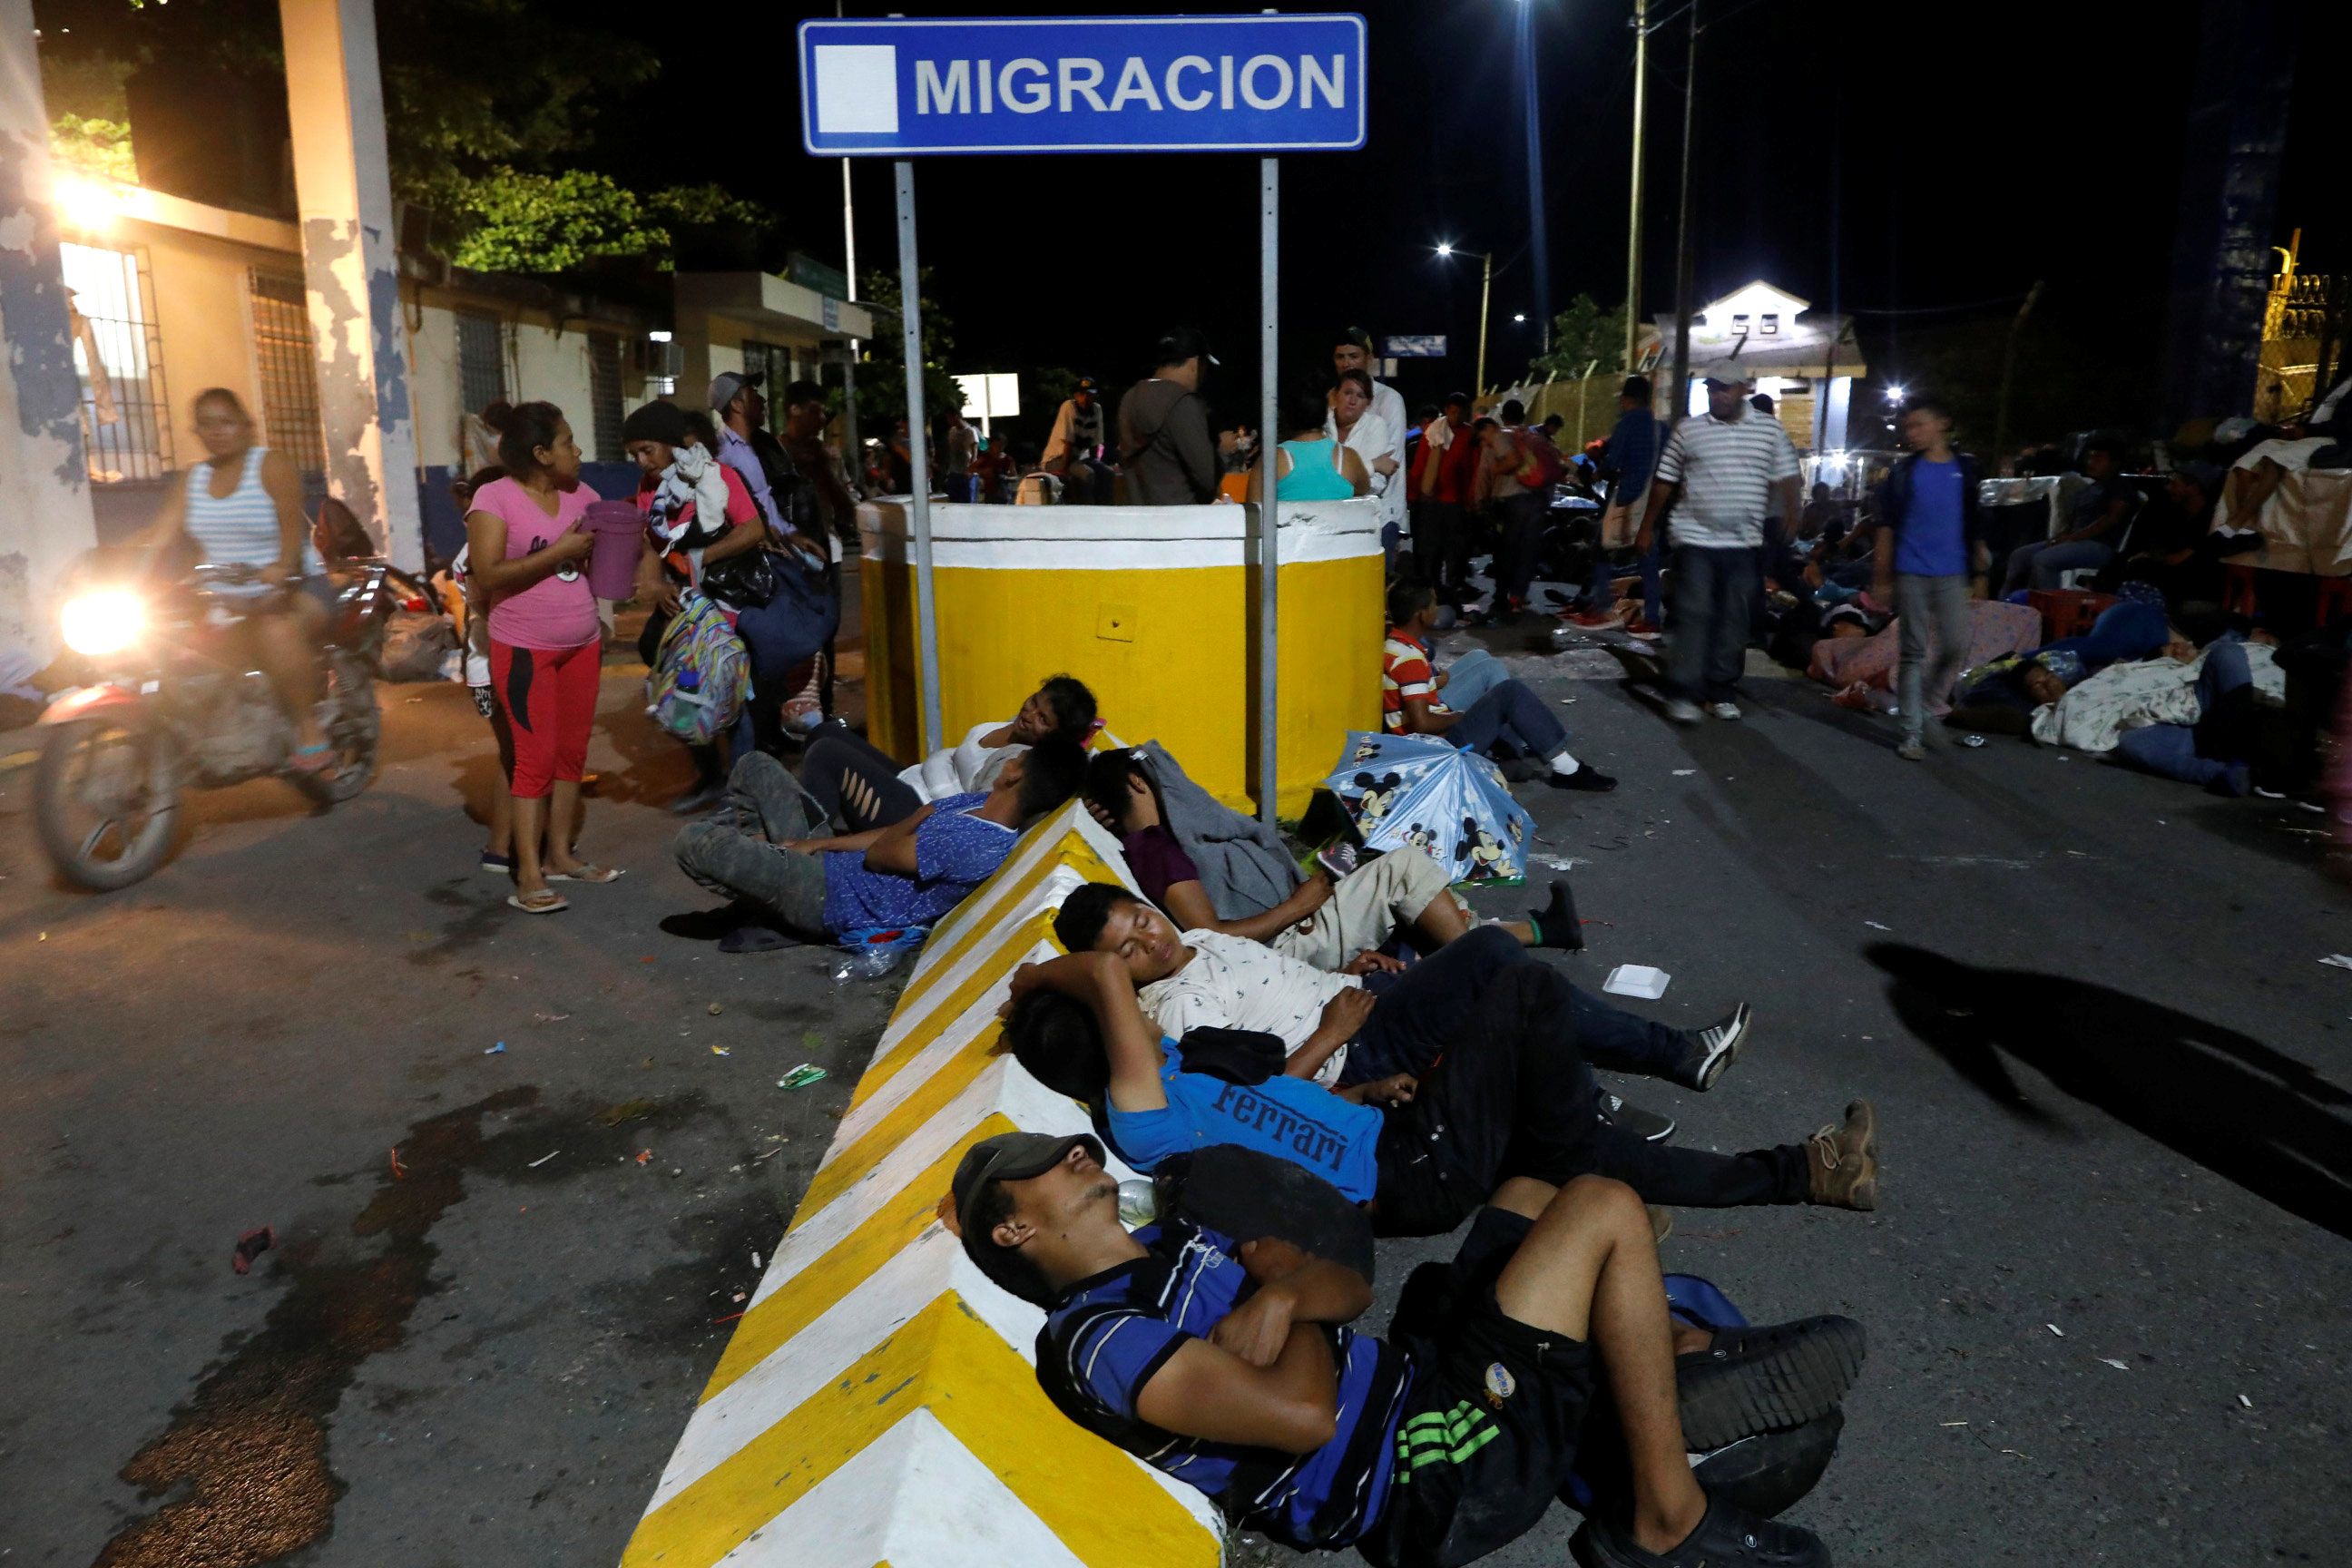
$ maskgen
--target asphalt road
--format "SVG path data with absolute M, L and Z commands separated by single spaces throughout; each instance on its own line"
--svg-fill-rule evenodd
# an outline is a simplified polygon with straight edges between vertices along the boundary
M 683 761 L 635 715 L 627 674 L 608 670 L 586 849 L 632 872 L 549 921 L 508 911 L 459 805 L 494 777 L 487 731 L 454 687 L 385 688 L 388 767 L 366 797 L 322 816 L 270 782 L 201 798 L 184 852 L 147 885 L 99 898 L 54 887 L 29 831 L 30 772 L 0 772 L 0 1562 L 52 1564 L 589 1564 L 614 1562 L 766 1252 L 778 1237 L 889 1008 L 892 982 L 836 984 L 815 950 L 732 960 L 656 929 L 660 917 L 706 904 L 664 855 Z M 1571 858 L 1591 952 L 1559 961 L 1589 987 L 1622 961 L 1670 971 L 1663 1016 L 1696 1024 L 1746 996 L 1760 1021 L 1750 1051 L 1711 1096 L 1628 1085 L 1633 1098 L 1681 1116 L 1685 1142 L 1728 1150 L 1801 1138 L 1864 1094 L 1879 1107 L 1886 1166 L 1881 1211 L 1684 1211 L 1665 1262 L 1712 1278 L 1759 1321 L 1835 1310 L 1864 1321 L 1872 1344 L 1837 1462 L 1797 1513 L 1852 1563 L 2346 1563 L 2352 1279 L 2352 974 L 2315 961 L 2352 948 L 2352 901 L 2316 874 L 2315 816 L 2202 794 L 2011 742 L 1905 764 L 1886 733 L 1801 682 L 1757 681 L 1748 721 L 1673 731 L 1611 680 L 1549 680 L 1582 749 L 1625 784 L 1605 799 L 1523 788 L 1550 853 Z M 1498 1562 L 1559 1563 L 1573 1516 L 1559 1511 Z M 238 1236 L 268 1224 L 278 1244 L 243 1278 L 228 1266 Z M 1436 1246 L 1385 1252 L 1384 1289 Z M 775 1080 L 803 1060 L 834 1076 L 796 1092 Z

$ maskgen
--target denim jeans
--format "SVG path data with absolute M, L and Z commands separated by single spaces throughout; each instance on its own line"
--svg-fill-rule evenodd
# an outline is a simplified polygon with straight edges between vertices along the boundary
M 2187 725 L 2157 724 L 2122 731 L 2116 747 L 2126 759 L 2158 775 L 2202 786 L 2227 773 L 2231 760 L 2199 756 L 2194 728 Z M 2209 712 L 2226 693 L 2252 683 L 2243 647 L 2232 637 L 2225 637 L 2209 646 L 2198 682 L 2201 712 Z
M 1506 495 L 1496 503 L 1500 532 L 1493 565 L 1495 594 L 1490 607 L 1499 609 L 1506 599 L 1523 603 L 1528 595 L 1549 514 L 1545 492 L 1527 491 L 1511 481 L 1521 493 Z
M 2060 588 L 2063 572 L 2079 568 L 2101 569 L 2113 559 L 2114 550 L 2107 544 L 2094 539 L 2063 543 L 2031 542 L 2018 546 L 2010 555 L 2004 578 L 2004 594 L 2028 587 L 2045 590 Z
M 1512 679 L 1507 667 L 1483 647 L 1466 653 L 1445 668 L 1446 683 L 1441 694 L 1449 707 L 1465 712 L 1502 682 Z
M 1444 1014 L 1448 1030 L 1422 1065 L 1384 1065 L 1367 1078 L 1411 1069 L 1425 1081 L 1413 1101 L 1387 1111 L 1379 1142 L 1375 1229 L 1381 1235 L 1436 1235 L 1452 1230 L 1505 1178 L 1524 1174 L 1558 1184 L 1588 1172 L 1623 1180 L 1650 1203 L 1709 1207 L 1803 1202 L 1810 1173 L 1803 1144 L 1792 1144 L 1730 1155 L 1650 1143 L 1600 1119 L 1600 1093 L 1583 1055 L 1590 1029 L 1660 1063 L 1646 1069 L 1679 1080 L 1691 1049 L 1678 1036 L 1579 993 L 1557 972 L 1532 959 L 1500 964 L 1498 951 L 1485 957 L 1489 977 L 1480 994 L 1464 997 Z M 1347 1078 L 1356 1082 L 1357 1054 L 1351 1049 Z M 1481 934 L 1474 931 L 1416 969 Z
M 1752 614 L 1760 585 L 1754 551 L 1746 547 L 1715 548 L 1683 544 L 1675 551 L 1675 623 L 1668 661 L 1670 688 L 1678 698 L 1712 702 L 1731 700 L 1743 670 Z
M 1522 964 L 1544 967 L 1508 931 L 1481 925 L 1372 988 L 1378 998 L 1371 1016 L 1350 1045 L 1341 1080 L 1352 1085 L 1402 1072 L 1420 1073 L 1444 1052 L 1498 973 Z M 1675 1028 L 1626 1012 L 1559 977 L 1575 1053 L 1581 1060 L 1608 1069 L 1683 1082 L 1694 1053 L 1691 1040 Z
M 1491 686 L 1443 737 L 1450 742 L 1482 753 L 1498 739 L 1523 752 L 1549 760 L 1567 752 L 1568 740 L 1563 727 L 1539 697 L 1514 677 Z
M 1967 576 L 1897 574 L 1894 584 L 1898 623 L 1898 669 L 1896 693 L 1904 735 L 1914 739 L 1923 734 L 1928 705 L 1950 702 L 1953 686 L 1965 664 L 1972 634 Z M 1927 644 L 1931 628 L 1936 641 L 1936 657 L 1930 665 Z
M 823 858 L 783 848 L 783 841 L 822 836 L 829 831 L 826 812 L 772 755 L 756 752 L 739 760 L 730 773 L 723 804 L 708 818 L 684 826 L 673 842 L 673 855 L 681 870 L 699 885 L 720 895 L 759 902 L 796 931 L 816 935 L 824 931 L 825 870 Z

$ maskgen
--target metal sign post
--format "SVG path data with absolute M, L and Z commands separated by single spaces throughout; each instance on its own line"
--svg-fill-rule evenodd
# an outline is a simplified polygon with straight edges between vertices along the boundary
M 1276 825 L 1278 791 L 1278 614 L 1279 577 L 1277 456 L 1279 452 L 1276 358 L 1278 325 L 1279 160 L 1269 156 L 1261 160 L 1261 403 L 1260 460 L 1262 466 L 1261 501 L 1258 510 L 1260 595 L 1258 707 L 1259 820 L 1269 826 Z
M 923 746 L 927 754 L 945 746 L 933 581 L 929 469 L 913 167 L 903 158 L 895 163 L 897 213 L 901 282 L 901 318 L 908 412 L 912 538 L 916 574 L 916 600 L 922 691 Z
M 819 18 L 802 22 L 799 36 L 803 142 L 813 156 L 889 156 L 896 162 L 912 487 L 911 510 L 926 749 L 945 744 L 933 582 L 911 155 L 1107 152 L 1242 152 L 1261 153 L 1262 303 L 1259 709 L 1260 816 L 1273 823 L 1277 792 L 1278 576 L 1276 381 L 1279 152 L 1360 150 L 1366 137 L 1366 24 L 1360 15 L 1264 15 L 1047 18 Z

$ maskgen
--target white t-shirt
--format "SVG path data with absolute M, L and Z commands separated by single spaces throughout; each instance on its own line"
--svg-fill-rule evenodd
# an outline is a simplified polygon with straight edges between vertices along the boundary
M 1341 988 L 1360 988 L 1360 979 L 1318 970 L 1248 939 L 1203 929 L 1182 932 L 1181 941 L 1196 952 L 1193 961 L 1171 976 L 1140 989 L 1138 999 L 1168 1037 L 1179 1040 L 1193 1027 L 1221 1027 L 1274 1034 L 1283 1038 L 1286 1053 L 1295 1053 L 1319 1026 L 1323 1008 Z M 1317 1082 L 1327 1084 L 1336 1080 L 1347 1053 L 1343 1046 L 1314 1075 Z
M 1009 726 L 1011 720 L 976 724 L 955 748 L 933 752 L 922 762 L 902 771 L 899 776 L 926 804 L 957 795 L 989 790 L 1004 762 L 1028 749 L 1024 744 L 1013 743 L 994 748 L 981 744 L 982 737 Z

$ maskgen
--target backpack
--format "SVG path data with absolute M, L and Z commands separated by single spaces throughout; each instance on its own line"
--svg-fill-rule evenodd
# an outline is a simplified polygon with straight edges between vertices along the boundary
M 1565 474 L 1565 465 L 1561 455 L 1550 440 L 1538 434 L 1523 431 L 1516 438 L 1524 461 L 1516 475 L 1520 484 L 1530 490 L 1545 489 L 1558 483 Z
M 679 611 L 664 631 L 647 682 L 649 711 L 662 729 L 689 744 L 709 743 L 730 729 L 740 714 L 749 679 L 749 659 L 743 643 L 713 602 L 695 588 L 681 589 Z

